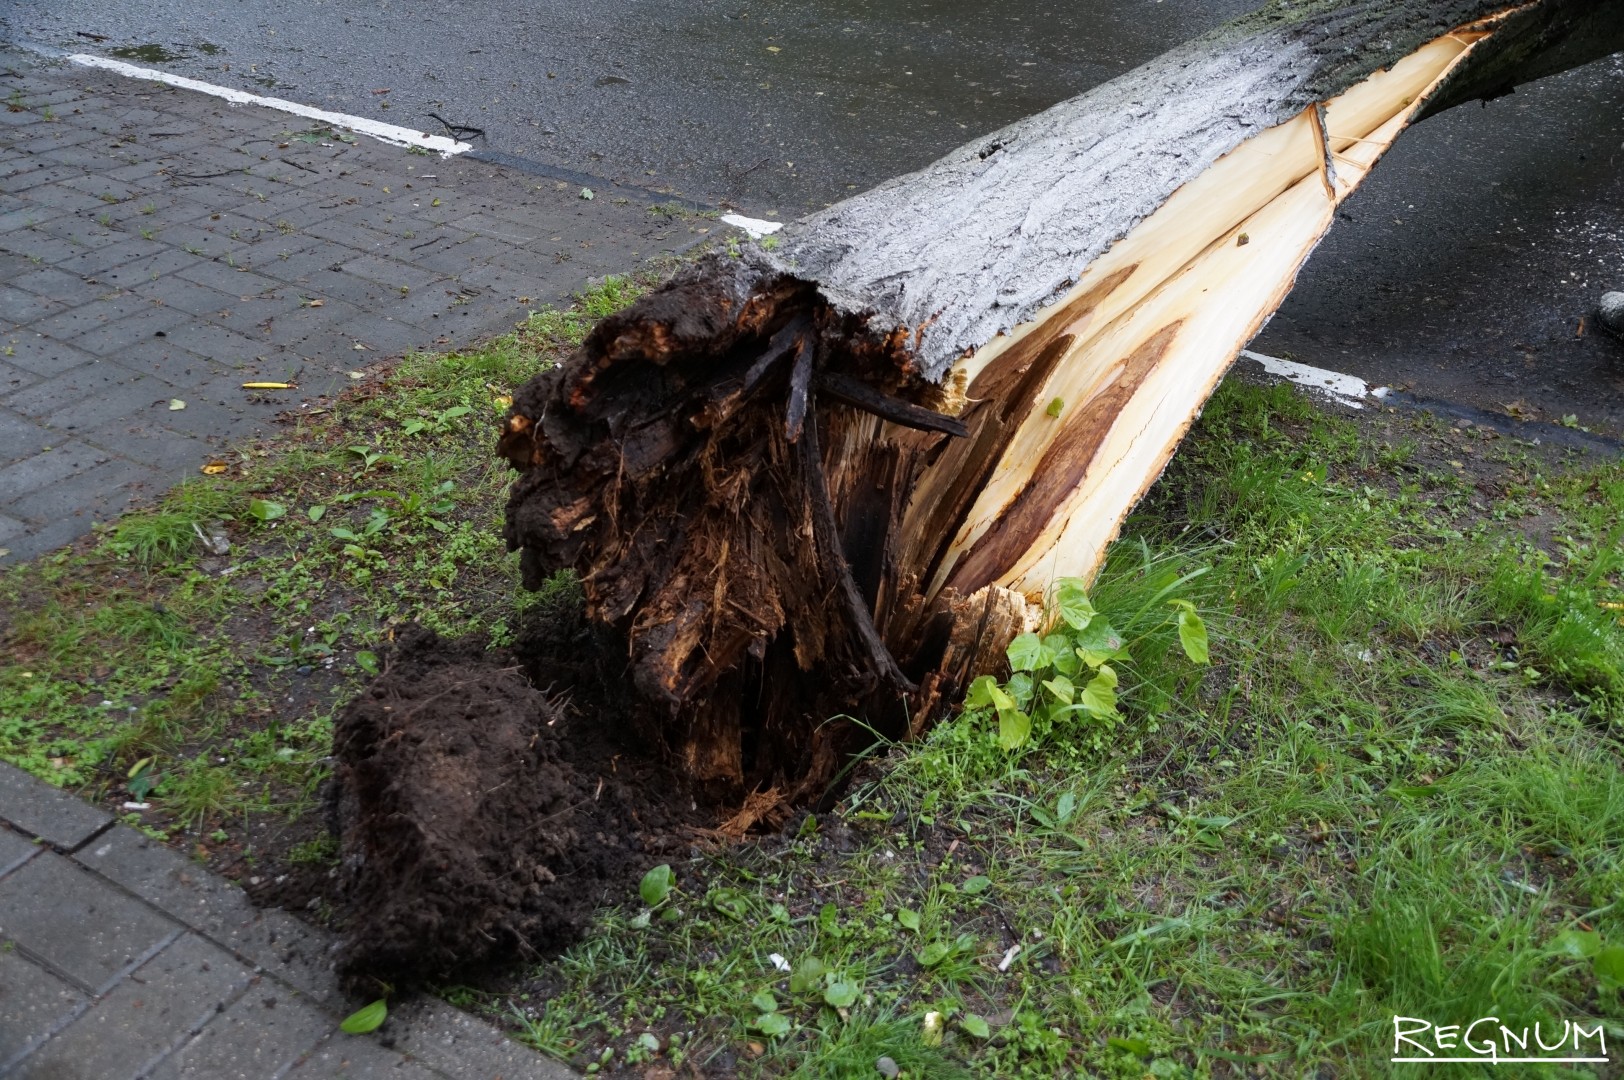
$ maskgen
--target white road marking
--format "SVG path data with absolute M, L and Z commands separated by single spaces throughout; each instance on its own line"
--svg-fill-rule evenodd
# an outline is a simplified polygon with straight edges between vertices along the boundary
M 751 218 L 736 214 L 723 214 L 720 220 L 725 223 L 736 227 L 744 231 L 754 239 L 758 239 L 776 232 L 783 227 L 784 223 Z
M 289 113 L 368 136 L 393 145 L 424 147 L 446 157 L 471 151 L 474 147 L 470 144 L 441 136 L 432 135 L 362 117 L 319 109 L 283 99 L 261 96 L 103 57 L 85 54 L 73 54 L 66 57 L 71 63 L 106 70 L 129 77 L 150 80 L 219 97 L 235 105 L 251 104 Z
M 1352 408 L 1363 408 L 1363 400 L 1369 396 L 1384 397 L 1387 387 L 1373 389 L 1363 380 L 1357 377 L 1298 363 L 1244 349 L 1239 356 L 1257 362 L 1268 372 L 1307 389 L 1318 391 Z

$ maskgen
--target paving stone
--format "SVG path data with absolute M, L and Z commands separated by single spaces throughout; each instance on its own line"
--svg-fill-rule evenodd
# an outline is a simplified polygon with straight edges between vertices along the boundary
M 166 332 L 166 342 L 215 363 L 228 364 L 246 363 L 269 351 L 269 346 L 235 329 L 230 329 L 210 321 L 195 319 Z
M 45 222 L 55 220 L 68 211 L 44 207 L 23 201 L 19 205 L 0 213 L 0 234 L 32 228 Z
M 79 861 L 143 899 L 166 910 L 187 925 L 307 994 L 317 1005 L 341 1000 L 329 960 L 331 939 L 284 911 L 255 909 L 240 888 L 194 864 L 170 848 L 124 826 L 117 826 L 78 854 Z
M 39 381 L 40 377 L 21 368 L 0 361 L 0 400 L 4 399 L 7 395 L 25 388 Z
M 99 275 L 99 280 L 113 286 L 127 289 L 138 285 L 154 283 L 165 276 L 198 263 L 202 258 L 181 250 L 169 249 L 152 255 L 138 258 Z
M 8 764 L 0 763 L 0 818 L 16 826 L 24 832 L 62 849 L 70 850 L 83 843 L 112 820 L 110 815 Z
M 98 522 L 96 514 L 93 510 L 82 510 L 72 517 L 46 523 L 30 522 L 25 533 L 8 542 L 5 546 L 9 554 L 0 558 L 0 563 L 7 565 L 18 564 L 71 543 L 93 530 Z M 104 514 L 105 519 L 116 517 L 118 512 L 109 511 Z
M 397 260 L 373 255 L 362 255 L 343 264 L 343 272 L 378 283 L 395 292 L 404 286 L 410 289 L 419 289 L 444 278 L 435 272 L 415 268 Z
M 118 457 L 112 457 L 104 464 L 93 469 L 83 470 L 68 478 L 9 501 L 4 506 L 4 513 L 34 525 L 74 522 L 84 525 L 77 535 L 89 530 L 95 522 L 112 520 L 145 496 L 160 493 L 167 487 L 158 471 L 143 463 L 137 463 Z
M 9 279 L 12 285 L 65 305 L 78 305 L 104 296 L 109 290 L 104 285 L 87 281 L 82 277 L 65 272 L 55 267 L 36 266 L 30 263 L 27 271 L 18 274 Z
M 152 377 L 134 372 L 110 360 L 102 359 L 50 378 L 8 397 L 5 405 L 15 412 L 39 420 L 48 427 L 68 432 L 91 428 L 119 416 L 126 416 L 154 406 L 166 408 L 173 388 Z
M 37 959 L 91 993 L 104 992 L 132 963 L 142 960 L 177 933 L 175 925 L 144 904 L 93 877 L 62 856 L 50 853 L 36 857 L 0 881 L 0 931 Z
M 131 289 L 136 294 L 154 303 L 195 315 L 206 315 L 228 309 L 240 298 L 212 287 L 191 282 L 173 275 L 165 275 L 156 280 L 132 285 Z
M 280 287 L 281 282 L 264 277 L 245 268 L 234 268 L 216 260 L 207 260 L 178 272 L 178 277 L 237 296 L 250 295 Z
M 110 244 L 99 244 L 88 250 L 59 261 L 57 265 L 69 272 L 89 277 L 94 277 L 141 257 L 155 254 L 165 249 L 156 241 L 127 237 Z
M 18 868 L 44 849 L 35 841 L 0 824 L 0 878 Z M 3 1050 L 3 1042 L 0 1042 L 0 1050 Z M 0 533 L 0 542 L 5 538 Z
M 0 467 L 0 502 L 12 503 L 26 495 L 48 485 L 59 484 L 74 476 L 106 464 L 111 458 L 110 453 L 76 442 L 71 442 Z
M 101 357 L 114 357 L 135 344 L 166 336 L 168 332 L 194 318 L 187 312 L 165 306 L 143 305 L 139 310 L 83 333 L 71 340 L 76 347 Z
M 286 1075 L 285 1080 L 442 1080 L 444 1074 L 433 1071 L 421 1064 L 407 1060 L 400 1054 L 384 1049 L 371 1039 L 339 1033 L 330 1037 L 309 1054 L 307 1058 Z
M 78 336 L 103 327 L 124 317 L 143 311 L 152 306 L 134 294 L 122 293 L 112 288 L 105 288 L 101 297 L 61 312 L 34 320 L 26 329 L 61 340 L 70 341 Z
M 96 358 L 58 339 L 47 337 L 30 329 L 0 335 L 0 355 L 7 363 L 42 376 L 54 376 L 86 364 L 96 362 Z
M 508 1039 L 499 1029 L 433 998 L 418 998 L 394 1009 L 387 1028 L 395 1037 L 394 1047 L 423 1064 L 452 1076 L 469 1080 L 569 1080 L 576 1075 L 570 1070 Z
M 22 1056 L 68 1019 L 87 999 L 83 993 L 31 961 L 10 951 L 0 951 L 0 1071 L 4 1070 L 8 1062 Z
M 7 325 L 11 328 L 17 328 L 41 318 L 65 310 L 68 305 L 62 301 L 48 298 L 12 285 L 0 285 L 0 325 Z
M 4 546 L 16 543 L 29 532 L 27 525 L 21 521 L 0 513 L 0 550 L 11 551 L 10 547 Z
M 380 315 L 370 314 L 358 317 L 335 328 L 337 332 L 356 342 L 364 343 L 372 352 L 384 355 L 394 355 L 414 350 L 426 349 L 432 346 L 437 333 Z
M 277 1075 L 311 1052 L 321 1040 L 337 1028 L 337 1018 L 300 999 L 273 982 L 262 979 L 222 1013 L 209 1021 L 199 1033 L 147 1074 L 146 1080 L 263 1080 Z
M 156 955 L 18 1065 L 10 1075 L 21 1080 L 116 1080 L 141 1075 L 199 1029 L 252 980 L 251 973 L 231 956 L 195 935 L 185 934 Z

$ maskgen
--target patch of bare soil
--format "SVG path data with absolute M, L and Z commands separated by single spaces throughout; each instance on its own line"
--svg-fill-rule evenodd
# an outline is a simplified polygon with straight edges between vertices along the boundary
M 664 857 L 687 849 L 700 815 L 683 784 L 639 750 L 613 720 L 631 715 L 619 681 L 605 677 L 605 664 L 576 613 L 563 613 L 531 629 L 516 650 L 489 650 L 478 639 L 448 641 L 418 627 L 400 635 L 381 672 L 343 712 L 335 728 L 333 806 L 342 851 L 333 900 L 343 913 L 339 971 L 357 986 L 373 979 L 397 985 L 446 976 L 489 962 L 540 955 L 568 944 L 584 929 L 596 905 L 633 897 L 639 877 Z

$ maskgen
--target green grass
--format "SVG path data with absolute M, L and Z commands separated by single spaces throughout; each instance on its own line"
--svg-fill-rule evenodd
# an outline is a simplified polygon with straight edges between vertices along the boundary
M 631 897 L 603 909 L 591 933 L 557 958 L 445 994 L 508 1025 L 524 1040 L 591 1073 L 634 1075 L 662 1067 L 722 1075 L 870 1077 L 887 1057 L 907 1076 L 1387 1076 L 1394 1014 L 1457 1023 L 1492 1014 L 1509 1024 L 1585 1019 L 1624 1039 L 1614 948 L 1624 944 L 1624 787 L 1618 728 L 1624 720 L 1624 465 L 1580 460 L 1410 416 L 1332 419 L 1290 388 L 1226 383 L 1111 553 L 1089 596 L 1121 636 L 1117 714 L 1035 719 L 1025 744 L 1004 750 L 992 710 L 971 709 L 912 746 L 876 747 L 834 810 L 793 822 L 785 834 L 674 860 L 676 890 L 651 911 Z M 122 802 L 138 762 L 159 777 L 144 825 L 201 854 L 253 863 L 253 822 L 312 819 L 335 711 L 361 681 L 362 660 L 406 620 L 507 641 L 524 607 L 570 602 L 579 585 L 561 576 L 540 594 L 521 594 L 498 530 L 508 473 L 489 452 L 505 395 L 635 293 L 637 282 L 609 279 L 569 310 L 537 313 L 519 332 L 468 352 L 416 357 L 273 446 L 240 448 L 225 475 L 200 478 L 104 532 L 90 551 L 53 556 L 0 577 L 7 655 L 0 663 L 0 756 L 58 783 Z M 1206 620 L 1211 664 L 1187 657 L 1169 599 L 1189 602 Z M 281 856 L 285 864 L 331 862 L 331 843 L 303 832 Z M 229 536 L 229 555 L 208 555 L 196 530 Z

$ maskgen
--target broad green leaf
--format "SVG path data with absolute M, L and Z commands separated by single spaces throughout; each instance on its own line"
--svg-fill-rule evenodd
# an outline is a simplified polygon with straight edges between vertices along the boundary
M 1001 711 L 1016 708 L 1016 701 L 1001 687 L 994 685 L 989 690 L 989 696 L 990 702 L 995 709 Z
M 958 1020 L 959 1027 L 968 1034 L 977 1039 L 986 1039 L 990 1037 L 990 1028 L 986 1020 L 975 1014 L 966 1014 Z
M 326 505 L 313 505 L 307 509 L 307 517 L 312 522 L 319 522 L 325 514 L 327 509 Z
M 896 914 L 898 923 L 908 930 L 917 932 L 921 924 L 920 914 L 913 910 L 904 908 L 898 910 Z
M 657 906 L 669 896 L 674 883 L 674 874 L 669 864 L 660 864 L 647 872 L 642 879 L 639 888 L 640 895 L 644 902 L 651 907 Z
M 1005 687 L 1009 697 L 1013 699 L 1015 707 L 1024 709 L 1032 699 L 1035 692 L 1035 683 L 1031 675 L 1027 673 L 1016 673 L 1010 678 Z
M 1576 958 L 1590 958 L 1595 956 L 1601 951 L 1603 946 L 1601 935 L 1595 931 L 1568 930 L 1556 936 L 1551 943 L 1551 950 L 1555 953 Z
M 1178 631 L 1181 644 L 1188 658 L 1196 664 L 1206 665 L 1210 663 L 1208 636 L 1204 622 L 1191 606 L 1184 606 L 1188 602 L 1184 602 L 1179 608 L 1177 616 Z
M 1057 827 L 1057 822 L 1054 816 L 1048 811 L 1042 807 L 1034 806 L 1030 810 L 1031 817 L 1044 827 L 1052 829 Z
M 256 498 L 249 502 L 248 511 L 251 516 L 263 523 L 268 523 L 286 515 L 286 507 L 278 502 Z
M 960 887 L 962 892 L 968 895 L 976 895 L 986 890 L 991 884 L 989 877 L 982 875 L 978 875 L 969 879 Z
M 1066 637 L 1066 647 L 1056 649 L 1053 665 L 1054 672 L 1069 678 L 1077 676 L 1082 668 L 1080 656 L 1072 639 Z M 1051 638 L 1064 638 L 1064 635 L 1052 635 Z
M 1090 668 L 1097 668 L 1122 654 L 1124 643 L 1121 636 L 1104 618 L 1094 618 L 1086 629 L 1077 635 L 1076 644 L 1078 655 Z
M 1056 817 L 1062 823 L 1067 822 L 1075 812 L 1076 806 L 1076 795 L 1068 790 L 1059 796 L 1056 809 Z
M 1001 748 L 1007 751 L 1014 750 L 1025 744 L 1030 735 L 1032 725 L 1030 717 L 1015 709 L 999 710 L 999 734 L 998 741 Z
M 950 944 L 938 941 L 928 945 L 915 956 L 921 967 L 930 968 L 942 962 L 949 954 L 952 948 Z
M 1102 665 L 1084 690 L 1079 700 L 1084 709 L 1092 715 L 1102 718 L 1117 716 L 1117 705 L 1116 688 L 1119 682 L 1115 670 L 1108 665 Z
M 377 674 L 379 670 L 379 659 L 375 653 L 367 650 L 356 651 L 355 658 L 357 666 L 369 674 Z
M 387 1006 L 385 1000 L 380 999 L 365 1006 L 351 1014 L 342 1021 L 340 1027 L 343 1032 L 355 1035 L 368 1034 L 378 1029 L 387 1017 Z
M 820 931 L 832 937 L 839 938 L 844 936 L 844 931 L 839 924 L 839 908 L 833 903 L 826 903 L 820 910 L 818 920 Z
M 1097 612 L 1089 600 L 1083 580 L 1076 578 L 1063 578 L 1057 582 L 1055 601 L 1062 619 L 1068 625 L 1074 629 L 1081 630 L 1087 627 Z
M 790 979 L 790 992 L 798 994 L 809 992 L 821 984 L 827 970 L 821 959 L 816 956 L 808 956 L 801 959 L 796 965 Z
M 1017 672 L 1036 671 L 1049 667 L 1053 660 L 1053 653 L 1044 647 L 1042 640 L 1034 633 L 1025 633 L 1015 638 L 1009 645 L 1006 651 L 1012 670 Z
M 997 688 L 997 681 L 995 677 L 989 675 L 976 678 L 970 686 L 964 702 L 966 708 L 972 709 L 983 708 L 993 705 L 992 691 Z
M 755 1020 L 752 1025 L 759 1032 L 770 1037 L 777 1037 L 788 1033 L 791 1029 L 791 1022 L 788 1017 L 780 1013 L 775 1012 L 771 1013 L 764 1013 Z
M 1600 949 L 1592 958 L 1593 971 L 1602 987 L 1609 989 L 1614 989 L 1624 986 L 1624 946 L 1616 945 L 1609 945 Z
M 773 994 L 769 991 L 764 990 L 755 994 L 751 999 L 751 1003 L 759 1013 L 771 1013 L 778 1011 L 778 1004 Z
M 1055 699 L 1063 704 L 1071 704 L 1075 695 L 1075 687 L 1069 678 L 1058 674 L 1055 678 L 1043 681 L 1042 685 Z
M 831 974 L 828 978 L 827 985 L 823 996 L 826 1003 L 835 1008 L 848 1008 L 856 1002 L 859 994 L 859 987 L 854 983 L 838 978 Z

